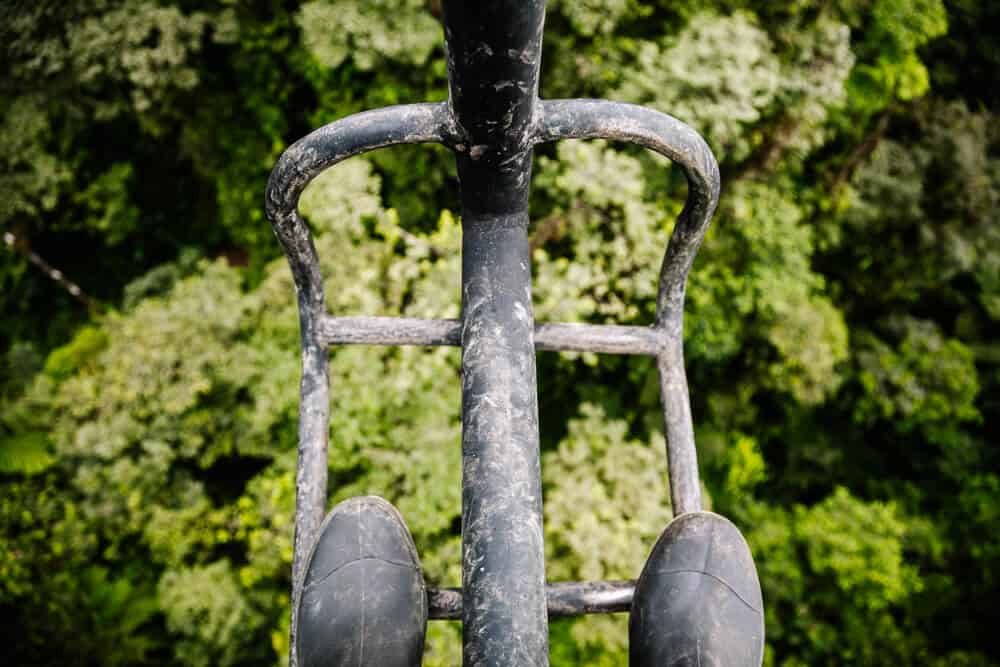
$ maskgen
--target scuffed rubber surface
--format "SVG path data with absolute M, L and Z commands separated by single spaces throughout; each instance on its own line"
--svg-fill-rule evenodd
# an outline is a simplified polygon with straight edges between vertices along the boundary
M 629 623 L 631 667 L 760 667 L 763 658 L 764 626 L 762 595 L 749 547 L 737 528 L 725 518 L 708 512 L 693 512 L 678 516 L 670 523 L 654 547 L 637 583 Z
M 427 596 L 417 553 L 408 529 L 396 509 L 381 497 L 353 497 L 337 505 L 325 520 L 307 563 L 297 617 L 297 656 L 300 667 L 413 667 L 421 664 L 427 619 Z

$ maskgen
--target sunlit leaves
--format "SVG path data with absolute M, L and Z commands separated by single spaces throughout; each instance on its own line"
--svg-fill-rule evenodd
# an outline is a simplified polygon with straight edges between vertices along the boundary
M 263 618 L 253 610 L 241 591 L 229 562 L 221 560 L 208 565 L 166 572 L 159 583 L 158 591 L 161 607 L 166 617 L 167 628 L 176 638 L 173 648 L 175 658 L 184 664 L 207 667 L 213 665 L 227 666 L 237 664 L 246 657 L 246 636 L 260 630 Z
M 781 64 L 774 54 L 768 34 L 758 27 L 750 14 L 739 13 L 729 17 L 706 14 L 695 17 L 684 31 L 664 44 L 646 42 L 639 45 L 634 70 L 626 74 L 622 85 L 614 96 L 629 101 L 647 104 L 677 117 L 704 133 L 721 159 L 745 157 L 751 148 L 745 127 L 759 120 L 774 99 L 780 86 Z
M 442 39 L 440 25 L 419 0 L 362 2 L 350 0 L 312 0 L 302 5 L 298 18 L 305 48 L 325 67 L 335 68 L 349 58 L 362 70 L 370 70 L 386 61 L 394 61 L 420 65 L 426 61 L 431 51 Z

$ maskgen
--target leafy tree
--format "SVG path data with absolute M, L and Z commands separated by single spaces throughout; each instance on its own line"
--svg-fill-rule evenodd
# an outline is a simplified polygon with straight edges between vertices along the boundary
M 292 281 L 262 214 L 265 177 L 284 147 L 313 127 L 364 108 L 446 98 L 446 70 L 437 2 L 104 0 L 89 3 L 10 3 L 2 9 L 0 226 L 19 240 L 0 260 L 0 486 L 0 610 L 10 620 L 15 664 L 282 664 L 287 653 L 299 362 Z M 685 345 L 706 499 L 744 529 L 761 573 L 768 626 L 767 664 L 777 666 L 857 664 L 997 665 L 1000 462 L 991 429 L 1000 407 L 1000 139 L 995 88 L 996 50 L 982 29 L 997 12 L 991 4 L 951 0 L 862 0 L 821 2 L 560 0 L 550 2 L 541 83 L 545 97 L 596 96 L 647 104 L 677 116 L 702 132 L 722 162 L 723 198 L 689 282 Z M 655 372 L 650 359 L 546 352 L 538 357 L 549 578 L 633 578 L 670 516 Z M 659 260 L 685 193 L 682 174 L 663 159 L 600 141 L 538 148 L 531 225 L 536 315 L 543 320 L 647 324 L 653 317 Z M 460 581 L 459 354 L 452 350 L 342 348 L 331 352 L 330 503 L 360 493 L 380 493 L 398 506 L 411 528 L 430 584 L 455 587 Z M 319 177 L 302 198 L 302 210 L 315 230 L 333 313 L 458 317 L 461 225 L 451 211 L 458 186 L 447 150 L 408 146 L 350 161 Z M 552 664 L 619 665 L 627 652 L 624 616 L 560 620 L 551 625 Z M 431 623 L 425 665 L 458 665 L 462 641 L 457 623 Z M 45 258 L 107 308 L 90 311 L 26 261 L 28 250 Z

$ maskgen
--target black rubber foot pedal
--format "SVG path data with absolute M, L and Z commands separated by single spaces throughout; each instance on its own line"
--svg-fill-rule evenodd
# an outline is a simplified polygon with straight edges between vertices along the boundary
M 400 514 L 390 503 L 378 496 L 351 498 L 337 505 L 326 518 L 309 557 L 297 614 L 296 650 L 299 667 L 329 667 L 347 665 L 354 667 L 415 667 L 421 664 L 427 620 L 427 596 L 418 556 L 411 536 Z
M 758 577 L 748 545 L 736 527 L 725 518 L 709 512 L 693 512 L 678 516 L 669 524 L 655 545 L 637 582 L 629 621 L 630 667 L 760 667 L 763 658 L 764 624 L 762 597 Z

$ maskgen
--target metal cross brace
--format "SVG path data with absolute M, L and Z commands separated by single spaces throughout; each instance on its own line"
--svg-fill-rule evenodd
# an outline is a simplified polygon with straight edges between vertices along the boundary
M 286 149 L 272 172 L 266 194 L 267 213 L 291 267 L 297 292 L 301 327 L 302 367 L 292 597 L 297 597 L 309 548 L 315 539 L 326 507 L 329 402 L 328 349 L 336 344 L 445 345 L 462 347 L 462 493 L 463 587 L 429 592 L 430 618 L 462 618 L 465 664 L 506 664 L 546 665 L 548 661 L 547 616 L 627 610 L 632 599 L 633 582 L 593 582 L 546 584 L 543 542 L 535 349 L 649 355 L 657 359 L 665 426 L 671 498 L 675 515 L 701 510 L 699 479 L 683 353 L 682 328 L 686 278 L 719 198 L 719 170 L 705 140 L 683 122 L 657 111 L 633 105 L 599 100 L 540 100 L 537 95 L 545 0 L 494 0 L 476 3 L 443 1 L 450 95 L 447 102 L 403 105 L 355 114 L 318 129 Z M 671 234 L 660 273 L 655 322 L 645 327 L 534 322 L 527 223 L 533 145 L 557 140 L 598 138 L 635 143 L 664 155 L 682 168 L 688 181 L 688 198 Z M 325 309 L 322 277 L 312 236 L 297 209 L 300 193 L 317 174 L 343 160 L 382 147 L 428 142 L 440 143 L 454 151 L 462 190 L 462 317 L 456 321 L 382 317 L 333 317 Z

